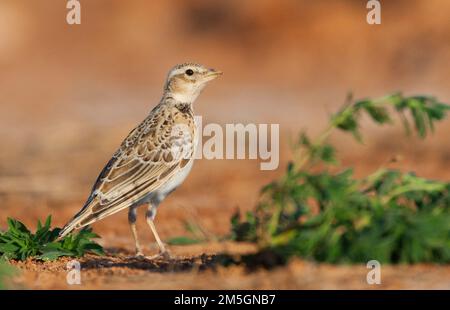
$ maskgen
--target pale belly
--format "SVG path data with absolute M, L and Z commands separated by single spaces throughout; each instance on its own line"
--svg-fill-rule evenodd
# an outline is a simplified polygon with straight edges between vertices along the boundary
M 137 206 L 148 203 L 152 203 L 156 207 L 168 195 L 181 185 L 184 181 L 190 172 L 193 166 L 194 159 L 190 159 L 192 160 L 181 170 L 158 189 L 154 191 L 149 193 L 133 205 Z
M 167 182 L 156 191 L 159 195 L 166 196 L 173 191 L 182 184 L 187 177 L 193 167 L 194 159 L 192 159 L 180 172 L 175 175 Z

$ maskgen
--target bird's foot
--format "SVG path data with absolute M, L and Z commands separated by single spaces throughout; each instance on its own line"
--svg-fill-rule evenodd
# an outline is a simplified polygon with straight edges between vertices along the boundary
M 136 258 L 140 259 L 145 257 L 142 251 L 138 251 L 134 256 Z
M 146 258 L 150 260 L 159 259 L 171 259 L 172 257 L 169 251 L 165 250 L 155 255 L 150 256 L 146 256 Z
M 134 255 L 127 256 L 129 257 L 126 258 L 131 259 L 145 259 L 145 254 L 144 256 L 143 251 L 139 249 L 138 251 L 137 249 Z

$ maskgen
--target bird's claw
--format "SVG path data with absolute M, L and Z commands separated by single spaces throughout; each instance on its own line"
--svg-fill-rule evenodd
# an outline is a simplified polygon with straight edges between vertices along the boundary
M 170 251 L 166 251 L 168 250 L 161 252 L 155 255 L 150 256 L 146 256 L 145 258 L 151 260 L 163 258 L 161 259 L 171 259 L 172 257 L 169 252 Z

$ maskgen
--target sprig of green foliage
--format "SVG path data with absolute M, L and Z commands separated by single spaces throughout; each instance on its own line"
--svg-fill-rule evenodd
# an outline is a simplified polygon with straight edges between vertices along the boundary
M 74 234 L 69 235 L 60 240 L 57 240 L 60 228 L 51 228 L 51 216 L 48 216 L 44 224 L 38 221 L 36 232 L 34 234 L 22 223 L 14 219 L 8 218 L 8 230 L 0 234 L 0 253 L 4 258 L 9 259 L 25 260 L 30 257 L 42 260 L 54 260 L 62 256 L 80 257 L 88 252 L 99 255 L 104 255 L 102 247 L 91 239 L 100 237 L 88 229 L 84 229 Z
M 191 235 L 189 236 L 180 236 L 174 237 L 170 239 L 167 241 L 169 245 L 188 245 L 201 243 L 207 241 L 207 238 L 200 228 L 198 224 L 191 221 L 185 221 L 184 224 L 185 230 Z
M 3 259 L 0 258 L 0 290 L 2 290 L 6 288 L 5 280 L 10 277 L 15 274 L 15 269 L 11 266 Z
M 248 212 L 243 220 L 238 212 L 231 219 L 231 238 L 237 241 L 248 241 L 257 243 L 261 251 L 272 251 L 283 257 L 298 256 L 333 263 L 367 262 L 372 259 L 385 263 L 450 262 L 450 183 L 428 180 L 412 174 L 382 168 L 366 178 L 358 179 L 354 177 L 352 169 L 343 169 L 337 173 L 330 172 L 329 165 L 337 165 L 336 151 L 327 141 L 334 129 L 350 133 L 361 143 L 360 127 L 364 114 L 380 125 L 393 123 L 390 108 L 400 114 L 409 135 L 413 127 L 420 138 L 424 138 L 434 130 L 434 122 L 444 119 L 450 106 L 439 102 L 435 98 L 423 96 L 404 97 L 400 94 L 394 94 L 375 100 L 365 99 L 354 103 L 350 97 L 344 107 L 331 117 L 329 127 L 314 141 L 302 132 L 294 153 L 296 157 L 288 166 L 285 176 L 263 187 L 261 200 L 254 211 Z M 319 171 L 310 169 L 320 164 L 324 168 Z
M 220 239 L 216 236 L 206 231 L 205 230 L 195 218 L 194 218 L 184 221 L 184 225 L 185 229 L 189 236 L 177 236 L 170 239 L 166 242 L 170 245 L 189 245 L 203 243 L 214 240 L 216 241 Z
M 418 96 L 404 97 L 401 93 L 396 93 L 375 100 L 367 99 L 352 103 L 352 96 L 348 97 L 346 105 L 337 113 L 332 117 L 330 126 L 345 131 L 351 132 L 357 140 L 361 141 L 361 135 L 359 131 L 361 117 L 364 111 L 376 124 L 385 124 L 392 123 L 392 119 L 389 112 L 389 108 L 394 108 L 401 116 L 404 122 L 405 127 L 409 134 L 412 123 L 420 137 L 424 138 L 429 133 L 434 131 L 434 122 L 441 120 L 446 116 L 446 112 L 450 109 L 448 105 L 441 103 L 432 97 L 424 96 Z

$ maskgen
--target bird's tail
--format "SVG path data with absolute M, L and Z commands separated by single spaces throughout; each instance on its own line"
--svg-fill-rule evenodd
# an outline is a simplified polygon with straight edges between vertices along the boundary
M 88 200 L 85 205 L 72 219 L 68 224 L 66 224 L 60 232 L 57 240 L 60 240 L 73 231 L 73 230 L 82 228 L 102 219 L 108 216 L 118 212 L 129 206 L 128 201 L 120 201 L 114 204 L 101 205 L 99 197 L 91 196 Z
M 77 223 L 72 221 L 70 222 L 64 226 L 62 230 L 60 231 L 58 236 L 57 241 L 59 241 L 74 230 L 77 224 Z
M 121 210 L 128 206 L 125 204 L 121 204 L 114 208 L 110 208 L 107 206 L 103 206 L 99 204 L 100 200 L 95 197 L 88 200 L 83 208 L 74 216 L 70 222 L 66 224 L 60 232 L 57 240 L 60 240 L 73 231 L 82 228 L 102 219 Z
M 60 240 L 76 229 L 82 228 L 83 227 L 87 225 L 82 225 L 80 224 L 83 219 L 83 217 L 81 217 L 77 214 L 72 220 L 65 225 L 59 233 L 57 240 L 58 241 Z
M 89 199 L 84 206 L 62 229 L 59 233 L 57 240 L 59 241 L 73 231 L 84 227 L 90 224 L 95 221 L 91 217 L 92 213 L 90 209 L 90 204 L 95 203 L 93 199 Z

